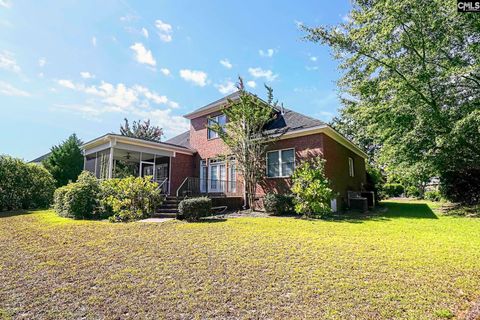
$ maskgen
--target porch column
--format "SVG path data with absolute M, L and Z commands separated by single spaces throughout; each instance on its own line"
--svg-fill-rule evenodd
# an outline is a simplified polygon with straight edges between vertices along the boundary
M 114 149 L 112 146 L 110 149 L 109 161 L 109 165 L 108 178 L 111 179 L 112 179 L 113 175 L 113 161 Z

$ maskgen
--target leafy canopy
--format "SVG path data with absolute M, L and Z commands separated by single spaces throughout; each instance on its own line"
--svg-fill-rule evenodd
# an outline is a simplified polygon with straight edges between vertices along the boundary
M 305 27 L 308 40 L 330 45 L 344 72 L 339 82 L 343 95 L 343 107 L 340 118 L 336 119 L 334 126 L 344 134 L 367 149 L 378 163 L 395 172 L 399 167 L 404 172 L 421 162 L 420 168 L 431 169 L 430 176 L 435 173 L 444 174 L 447 170 L 465 167 L 477 168 L 480 161 L 480 15 L 473 13 L 457 14 L 455 0 L 406 0 L 400 1 L 378 0 L 355 0 L 347 21 L 335 26 Z
M 120 126 L 120 131 L 121 135 L 131 137 L 137 138 L 154 141 L 160 141 L 164 134 L 163 129 L 158 126 L 151 125 L 150 119 L 142 121 L 141 120 L 133 121 L 131 128 L 128 119 L 124 118 L 124 124 Z
M 82 172 L 84 159 L 81 149 L 82 141 L 73 133 L 67 140 L 63 141 L 60 145 L 52 147 L 50 155 L 42 162 L 44 166 L 52 175 L 56 181 L 56 186 L 59 187 L 65 185 L 70 181 L 76 181 L 78 176 Z

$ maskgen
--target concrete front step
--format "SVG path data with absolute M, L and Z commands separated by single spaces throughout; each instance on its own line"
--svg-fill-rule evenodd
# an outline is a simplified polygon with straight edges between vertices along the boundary
M 166 208 L 162 207 L 157 209 L 157 213 L 174 213 L 172 214 L 178 213 L 178 208 Z
M 163 212 L 158 212 L 153 214 L 152 217 L 153 218 L 176 218 L 176 213 L 171 213 L 165 212 L 161 211 Z

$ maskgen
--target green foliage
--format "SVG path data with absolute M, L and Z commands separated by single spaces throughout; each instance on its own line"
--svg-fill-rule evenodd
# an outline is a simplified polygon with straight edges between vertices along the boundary
M 330 201 L 336 196 L 330 186 L 330 181 L 325 177 L 324 168 L 325 160 L 320 157 L 318 157 L 302 163 L 296 168 L 292 177 L 292 186 L 291 190 L 295 196 L 294 201 L 295 207 L 295 211 L 300 214 L 307 215 L 324 215 L 331 212 Z
M 130 128 L 129 122 L 125 117 L 124 121 L 124 125 L 120 125 L 120 131 L 121 135 L 131 137 L 154 141 L 160 141 L 163 135 L 163 129 L 157 126 L 152 126 L 149 119 L 144 121 L 138 120 L 133 122 L 132 128 Z
M 198 197 L 196 198 L 188 198 L 181 201 L 178 208 L 180 216 L 188 221 L 198 221 L 202 217 L 211 215 L 211 211 L 212 203 L 211 199 L 207 197 Z
M 28 164 L 19 159 L 13 158 L 8 156 L 0 155 L 0 211 L 5 210 L 10 210 L 36 208 L 44 208 L 49 206 L 52 202 L 53 194 L 55 187 L 55 181 L 49 172 L 42 167 L 34 164 Z
M 72 134 L 68 139 L 63 141 L 60 145 L 51 147 L 51 153 L 43 162 L 44 167 L 50 172 L 56 181 L 56 187 L 64 186 L 70 182 L 75 182 L 81 171 L 82 173 L 84 160 L 81 150 L 82 141 L 78 139 L 76 135 Z
M 375 201 L 377 202 L 382 199 L 384 195 L 383 190 L 383 186 L 385 182 L 385 179 L 381 170 L 375 166 L 367 163 L 366 174 L 366 183 L 364 187 L 366 191 L 373 191 L 375 195 Z
M 265 125 L 273 120 L 276 114 L 274 107 L 278 104 L 273 101 L 273 96 L 272 89 L 266 86 L 268 94 L 267 102 L 263 101 L 255 95 L 248 92 L 244 89 L 243 81 L 240 77 L 237 87 L 239 95 L 239 99 L 229 100 L 223 110 L 228 122 L 222 127 L 219 123 L 214 123 L 208 127 L 217 133 L 222 140 L 229 148 L 231 154 L 235 156 L 238 170 L 244 179 L 244 183 L 247 199 L 244 199 L 251 209 L 254 204 L 257 183 L 264 177 L 265 167 L 265 161 L 264 157 L 268 146 L 279 138 L 267 134 L 264 130 Z
M 466 168 L 459 168 L 455 170 L 450 170 L 443 173 L 440 177 L 440 189 L 442 194 L 446 199 L 451 201 L 469 205 L 480 203 L 480 167 L 478 168 L 464 167 Z
M 54 196 L 54 207 L 56 211 L 60 216 L 78 219 L 90 219 L 98 217 L 98 209 L 100 190 L 100 183 L 93 174 L 87 171 L 83 171 L 79 176 L 77 182 L 73 182 L 56 190 Z
M 439 318 L 447 319 L 451 319 L 455 316 L 453 312 L 447 309 L 440 309 L 435 312 L 435 315 Z
M 263 201 L 264 207 L 266 212 L 272 213 L 280 215 L 282 214 L 286 214 L 294 212 L 294 205 L 293 201 L 294 197 L 293 195 L 289 195 L 269 193 L 265 195 Z
M 400 197 L 405 191 L 404 187 L 402 184 L 396 183 L 388 183 L 384 185 L 383 190 L 387 197 Z
M 435 190 L 431 191 L 429 191 L 425 192 L 424 197 L 428 200 L 437 202 L 441 200 L 441 193 L 439 191 Z
M 109 220 L 113 222 L 119 222 L 132 221 L 149 217 L 154 212 L 157 205 L 161 204 L 162 198 L 156 182 L 152 182 L 152 176 L 140 177 L 135 177 L 132 176 L 121 179 L 110 179 L 102 182 L 102 189 L 100 197 L 100 204 L 104 212 L 113 214 Z
M 309 40 L 329 45 L 345 71 L 339 83 L 340 91 L 345 93 L 340 118 L 333 125 L 349 138 L 363 146 L 373 155 L 373 159 L 389 172 L 407 172 L 413 181 L 404 185 L 416 185 L 421 191 L 426 181 L 433 175 L 443 175 L 448 171 L 455 171 L 462 168 L 475 169 L 479 167 L 480 159 L 480 47 L 477 40 L 480 36 L 479 17 L 475 13 L 457 14 L 454 0 L 439 0 L 367 1 L 355 0 L 348 20 L 339 25 L 327 27 L 305 28 Z M 475 200 L 469 189 L 464 192 L 469 203 Z
M 407 186 L 405 189 L 406 196 L 410 198 L 419 198 L 421 195 L 419 188 L 415 186 Z

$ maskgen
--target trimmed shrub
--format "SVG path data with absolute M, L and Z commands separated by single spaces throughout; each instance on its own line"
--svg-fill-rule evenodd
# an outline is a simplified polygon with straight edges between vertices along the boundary
M 57 213 L 62 216 L 78 219 L 90 219 L 96 217 L 98 213 L 97 206 L 98 208 L 98 200 L 100 192 L 100 183 L 93 174 L 87 171 L 83 171 L 78 177 L 78 181 L 74 183 L 70 183 L 66 186 L 59 188 L 55 193 L 55 202 L 54 207 Z
M 8 156 L 1 155 L 0 158 L 0 211 L 5 210 L 27 209 L 48 207 L 52 203 L 55 181 L 49 172 L 42 167 L 34 164 L 28 164 L 21 160 Z
M 405 192 L 407 197 L 414 198 L 419 198 L 421 193 L 420 192 L 419 188 L 415 186 L 409 186 L 405 188 Z
M 398 183 L 388 183 L 383 186 L 383 192 L 389 197 L 397 197 L 401 196 L 404 192 L 404 186 Z
M 427 199 L 428 200 L 437 202 L 441 200 L 441 195 L 439 191 L 427 191 L 424 196 L 426 200 Z
M 178 208 L 180 217 L 189 221 L 198 221 L 202 217 L 209 216 L 211 213 L 212 201 L 207 197 L 198 197 L 196 198 L 191 198 L 185 199 L 181 201 Z
M 293 202 L 294 196 L 292 195 L 288 195 L 268 193 L 265 196 L 263 200 L 264 207 L 266 212 L 282 215 L 280 214 L 286 214 L 294 212 L 294 206 Z
M 296 212 L 307 216 L 314 215 L 325 215 L 331 213 L 330 201 L 334 198 L 335 194 L 330 187 L 330 181 L 325 177 L 324 168 L 325 160 L 320 157 L 302 163 L 296 168 L 292 177 L 293 184 L 291 189 L 295 196 L 294 201 Z
M 110 222 L 123 222 L 136 220 L 150 217 L 155 210 L 156 206 L 161 205 L 162 199 L 157 183 L 152 181 L 151 176 L 141 177 L 135 177 L 131 176 L 123 179 L 112 179 L 102 182 L 102 190 L 100 196 L 100 205 L 104 215 L 110 215 Z

